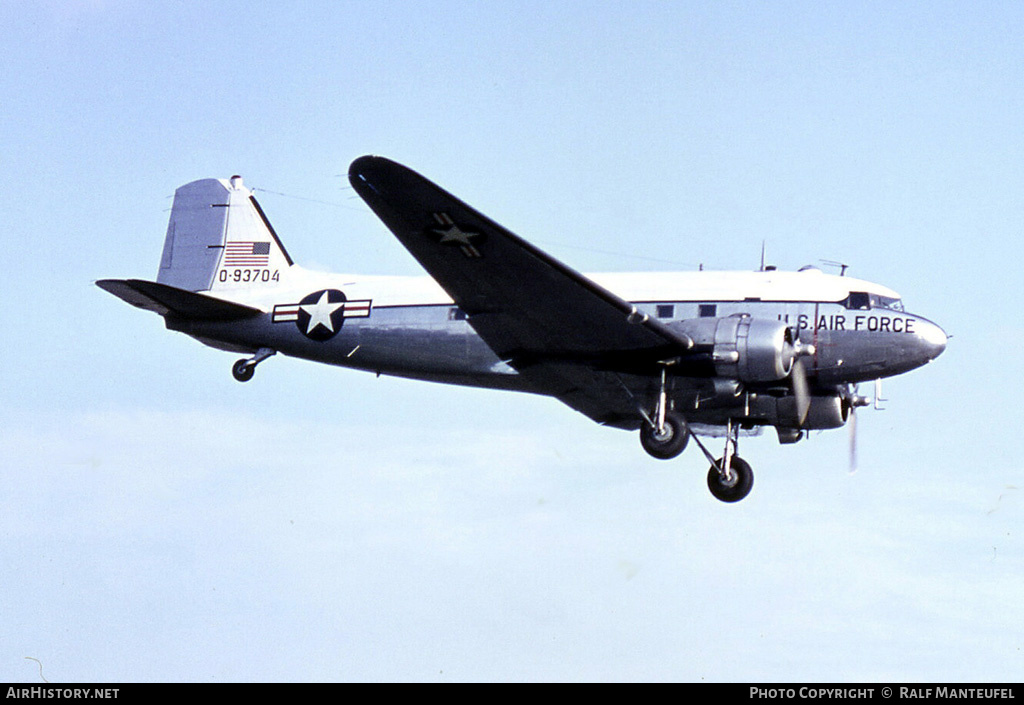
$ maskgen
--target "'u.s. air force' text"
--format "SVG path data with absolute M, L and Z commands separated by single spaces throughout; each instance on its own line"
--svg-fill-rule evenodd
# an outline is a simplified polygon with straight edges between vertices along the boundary
M 827 316 L 823 315 L 819 317 L 815 330 L 888 332 L 913 334 L 915 319 L 907 317 L 891 316 L 862 315 L 848 316 L 839 314 Z M 800 314 L 796 319 L 796 326 L 801 330 L 810 329 L 813 322 L 812 317 L 806 314 Z M 779 314 L 778 319 L 786 323 L 790 323 L 790 316 L 786 314 Z

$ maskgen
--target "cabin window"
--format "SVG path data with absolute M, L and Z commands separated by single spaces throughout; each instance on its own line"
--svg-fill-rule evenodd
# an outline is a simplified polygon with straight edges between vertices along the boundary
M 862 310 L 870 310 L 871 302 L 869 294 L 865 292 L 851 292 L 847 298 L 843 303 L 847 309 Z
M 674 305 L 669 304 L 667 305 L 657 305 L 656 310 L 656 314 L 658 318 L 672 318 L 674 315 Z
M 448 317 L 448 321 L 462 321 L 467 319 L 467 314 L 461 309 L 457 307 L 454 307 L 449 310 Z
M 717 314 L 717 305 L 713 304 L 701 304 L 698 311 L 699 317 L 715 317 Z

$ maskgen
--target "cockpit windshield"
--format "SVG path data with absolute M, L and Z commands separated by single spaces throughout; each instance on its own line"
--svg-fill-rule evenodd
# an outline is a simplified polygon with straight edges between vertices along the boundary
M 871 294 L 871 308 L 886 309 L 901 312 L 905 311 L 901 299 L 897 298 L 873 294 Z
M 846 308 L 856 310 L 883 309 L 903 312 L 904 308 L 901 299 L 877 294 L 870 294 L 866 292 L 851 292 L 847 298 L 842 302 Z

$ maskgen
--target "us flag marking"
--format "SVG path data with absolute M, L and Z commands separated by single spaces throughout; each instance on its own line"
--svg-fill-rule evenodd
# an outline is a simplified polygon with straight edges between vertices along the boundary
M 254 242 L 227 242 L 225 246 L 224 267 L 265 267 L 269 264 L 270 242 Z

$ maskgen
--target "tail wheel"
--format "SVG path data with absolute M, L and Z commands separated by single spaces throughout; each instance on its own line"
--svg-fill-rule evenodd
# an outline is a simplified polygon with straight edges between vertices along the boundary
M 232 367 L 232 373 L 235 379 L 240 382 L 245 382 L 250 380 L 254 376 L 255 370 L 255 364 L 252 364 L 248 359 L 241 359 L 236 361 Z
M 723 478 L 717 466 L 712 466 L 709 470 L 707 480 L 710 491 L 719 500 L 725 502 L 737 502 L 746 497 L 752 489 L 753 481 L 753 473 L 749 464 L 737 456 L 732 456 L 729 478 Z M 717 465 L 722 465 L 725 459 L 719 459 Z
M 664 460 L 671 459 L 681 454 L 686 447 L 690 436 L 689 431 L 682 419 L 676 413 L 666 413 L 663 429 L 659 432 L 657 428 L 649 424 L 644 424 L 640 430 L 640 437 L 641 445 L 648 454 L 655 458 Z

